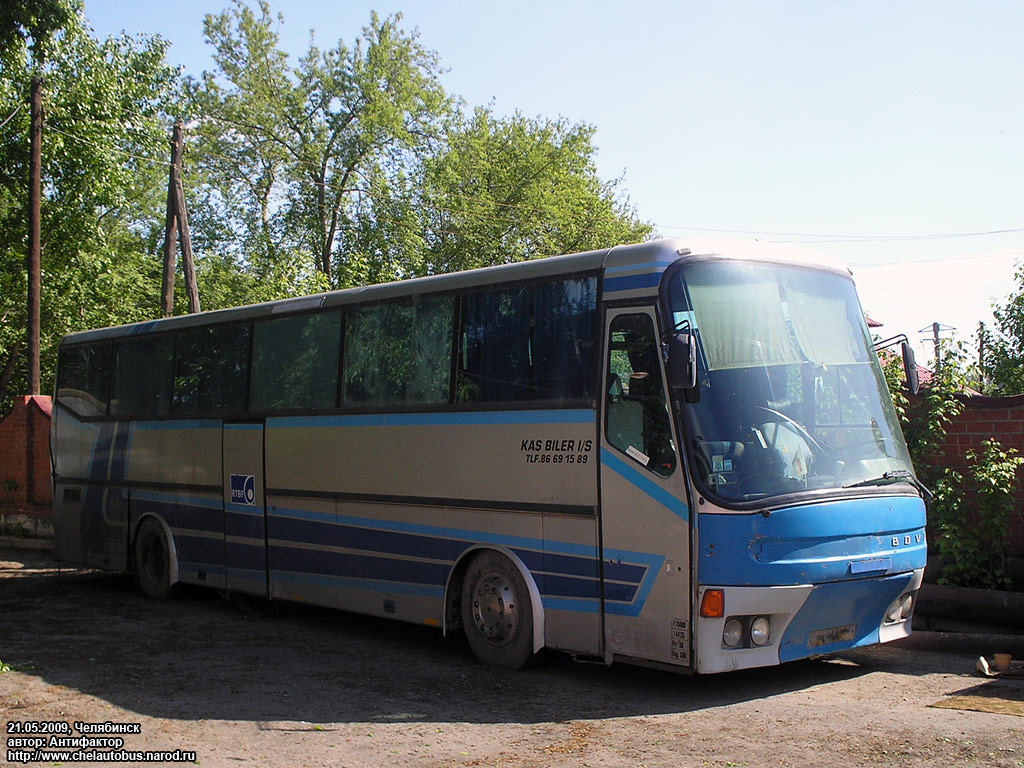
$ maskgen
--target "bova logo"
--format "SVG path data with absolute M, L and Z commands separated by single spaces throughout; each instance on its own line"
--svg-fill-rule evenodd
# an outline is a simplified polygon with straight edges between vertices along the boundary
M 255 478 L 251 475 L 240 475 L 232 474 L 230 477 L 230 499 L 231 503 L 250 506 L 255 506 Z

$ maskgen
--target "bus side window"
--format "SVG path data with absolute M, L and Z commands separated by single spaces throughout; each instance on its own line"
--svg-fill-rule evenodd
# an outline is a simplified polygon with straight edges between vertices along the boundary
M 110 341 L 64 347 L 60 351 L 60 357 L 57 379 L 57 401 L 84 417 L 101 417 L 107 414 L 110 389 L 111 361 L 112 347 Z
M 650 317 L 646 313 L 616 316 L 611 322 L 606 397 L 606 435 L 609 443 L 657 475 L 667 477 L 673 472 L 676 462 L 664 392 L 657 337 Z

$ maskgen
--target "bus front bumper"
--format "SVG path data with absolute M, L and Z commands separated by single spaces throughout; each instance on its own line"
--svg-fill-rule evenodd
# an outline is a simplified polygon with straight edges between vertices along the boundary
M 701 586 L 700 597 L 710 588 L 724 592 L 724 612 L 720 618 L 697 617 L 697 673 L 711 673 L 765 666 L 894 640 L 910 635 L 913 609 L 925 569 L 920 568 L 911 572 L 872 578 L 780 587 L 727 587 Z M 765 622 L 758 619 L 767 620 L 767 638 L 764 633 Z

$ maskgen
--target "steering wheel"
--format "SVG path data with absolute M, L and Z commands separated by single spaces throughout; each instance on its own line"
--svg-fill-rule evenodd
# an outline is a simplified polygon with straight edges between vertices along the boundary
M 761 422 L 775 425 L 769 447 L 774 449 L 781 425 L 786 424 L 808 443 L 813 452 L 826 459 L 830 452 L 827 446 L 814 436 L 801 424 L 782 412 L 763 406 L 754 406 L 754 411 L 765 413 L 768 417 Z

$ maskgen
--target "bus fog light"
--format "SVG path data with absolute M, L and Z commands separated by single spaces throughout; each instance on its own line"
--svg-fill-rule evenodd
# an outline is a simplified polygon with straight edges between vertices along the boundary
M 904 594 L 900 600 L 900 618 L 905 619 L 909 618 L 912 614 L 914 599 L 912 594 Z
M 752 643 L 756 646 L 764 646 L 768 644 L 770 639 L 770 623 L 768 618 L 764 617 L 758 617 L 753 620 L 750 631 Z
M 885 616 L 885 621 L 888 623 L 894 623 L 900 620 L 902 607 L 901 609 L 902 601 L 898 599 L 892 603 L 887 610 Z
M 737 618 L 731 618 L 725 624 L 723 634 L 723 643 L 728 647 L 733 648 L 737 647 L 741 644 L 743 637 L 743 625 Z

